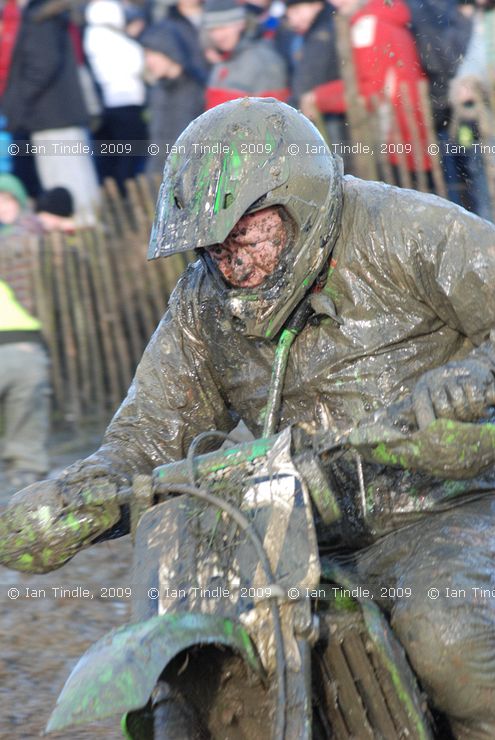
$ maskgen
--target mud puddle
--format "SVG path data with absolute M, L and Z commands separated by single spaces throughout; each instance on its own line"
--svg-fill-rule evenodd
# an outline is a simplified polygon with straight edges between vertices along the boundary
M 45 575 L 27 575 L 8 570 L 0 566 L 0 736 L 2 740 L 32 739 L 41 736 L 61 688 L 78 659 L 89 646 L 111 629 L 130 620 L 130 599 L 110 597 L 104 588 L 131 586 L 131 544 L 129 536 L 115 541 L 100 544 L 89 550 L 80 553 L 63 568 Z M 82 728 L 51 734 L 47 738 L 62 738 L 69 740 L 113 739 L 122 738 L 119 715 L 112 719 Z M 52 462 L 55 469 L 63 468 L 75 459 L 86 456 L 96 445 L 77 449 L 57 448 L 52 451 Z M 61 590 L 78 588 L 88 590 L 93 598 L 73 596 Z M 18 598 L 9 598 L 9 589 L 18 589 L 10 594 Z
M 2 606 L 0 617 L 0 738 L 36 738 L 43 731 L 61 688 L 80 655 L 95 641 L 111 629 L 129 620 L 130 604 L 129 600 L 102 597 L 102 587 L 125 587 L 131 584 L 131 539 L 127 537 L 118 541 L 103 543 L 78 555 L 60 570 L 44 575 L 26 575 L 4 569 L 0 569 L 0 590 Z M 121 738 L 118 716 L 112 720 L 89 728 L 53 734 L 48 737 L 87 740 L 91 738 Z M 94 598 L 80 598 L 63 595 L 61 588 L 74 589 L 79 586 L 90 591 Z M 16 588 L 20 595 L 15 599 L 9 598 L 8 590 Z

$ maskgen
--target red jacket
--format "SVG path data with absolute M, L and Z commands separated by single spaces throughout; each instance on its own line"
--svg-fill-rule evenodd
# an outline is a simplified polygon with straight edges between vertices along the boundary
M 3 9 L 1 16 L 0 43 L 0 96 L 4 93 L 7 83 L 14 48 L 21 22 L 21 12 L 15 0 L 7 0 Z
M 418 82 L 426 79 L 412 35 L 406 26 L 410 20 L 410 11 L 402 0 L 393 0 L 390 5 L 384 0 L 371 0 L 351 17 L 351 33 L 354 63 L 359 92 L 371 108 L 371 96 L 390 101 L 397 118 L 399 139 L 403 144 L 412 145 L 412 136 L 408 124 L 401 87 L 406 84 L 422 146 L 421 163 L 423 169 L 430 169 L 430 162 L 426 151 L 427 143 L 424 123 L 419 104 Z M 315 87 L 316 105 L 322 113 L 345 113 L 344 84 L 342 80 L 335 80 Z M 393 120 L 387 123 L 388 134 L 384 143 L 393 144 L 392 134 L 394 124 Z M 407 160 L 410 170 L 417 169 L 413 155 L 409 153 Z M 389 149 L 390 160 L 396 164 L 398 160 L 391 145 Z

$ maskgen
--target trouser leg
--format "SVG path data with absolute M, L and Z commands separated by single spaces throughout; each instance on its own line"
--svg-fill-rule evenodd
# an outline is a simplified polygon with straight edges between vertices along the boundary
M 470 740 L 495 737 L 495 520 L 495 496 L 468 503 L 449 511 L 433 515 L 416 524 L 393 533 L 358 555 L 358 571 L 361 580 L 374 586 L 387 585 L 411 589 L 411 596 L 381 603 L 389 611 L 392 626 L 405 648 L 412 666 L 434 705 L 448 716 L 455 737 Z
M 47 472 L 48 468 L 47 440 L 49 431 L 49 397 L 50 391 L 48 371 L 48 359 L 42 347 L 34 343 L 20 343 L 0 346 L 0 354 L 2 359 L 3 389 L 3 402 L 5 421 L 5 436 L 3 457 L 11 469 L 30 471 L 42 474 Z

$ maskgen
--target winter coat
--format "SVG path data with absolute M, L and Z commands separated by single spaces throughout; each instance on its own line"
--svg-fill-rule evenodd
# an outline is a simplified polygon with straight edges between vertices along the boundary
M 66 14 L 58 14 L 41 21 L 36 21 L 36 15 L 44 5 L 45 0 L 34 0 L 26 7 L 14 49 L 7 86 L 2 102 L 3 111 L 7 118 L 9 130 L 33 132 L 45 130 L 87 125 L 88 117 L 80 86 L 72 42 L 68 30 L 68 22 Z
M 294 104 L 298 105 L 303 94 L 328 81 L 335 80 L 340 77 L 340 66 L 336 50 L 335 33 L 335 28 L 333 19 L 334 11 L 329 5 L 325 5 L 324 9 L 320 12 L 303 38 L 300 50 L 296 53 L 294 61 L 294 70 L 291 82 L 291 91 Z
M 209 65 L 205 58 L 201 44 L 199 30 L 186 16 L 181 14 L 177 6 L 172 6 L 167 16 L 167 20 L 173 21 L 179 38 L 183 47 L 186 52 L 185 68 L 189 75 L 195 78 L 205 86 L 209 75 Z
M 252 38 L 246 35 L 242 38 L 234 52 L 226 59 L 214 65 L 211 71 L 206 92 L 206 110 L 227 101 L 246 96 L 273 97 L 283 101 L 287 101 L 289 93 L 286 66 L 283 59 L 274 49 L 269 40 Z
M 183 74 L 174 80 L 163 79 L 152 85 L 149 91 L 149 109 L 150 113 L 149 126 L 149 140 L 160 147 L 159 155 L 150 157 L 147 161 L 147 172 L 161 175 L 163 171 L 164 160 L 169 152 L 169 148 L 174 144 L 180 134 L 189 124 L 192 120 L 204 112 L 204 88 L 201 82 L 187 74 Z
M 406 0 L 411 14 L 410 26 L 416 43 L 421 62 L 430 82 L 430 98 L 437 127 L 443 128 L 447 125 L 449 117 L 448 104 L 448 96 L 449 82 L 453 77 L 466 51 L 471 34 L 472 22 L 459 11 L 458 3 L 453 0 Z
M 125 34 L 125 15 L 121 3 L 114 0 L 96 0 L 88 5 L 86 9 L 87 26 L 84 35 L 84 50 L 94 76 L 100 88 L 105 108 L 113 108 L 133 105 L 140 106 L 144 105 L 146 94 L 144 79 L 144 53 L 140 44 Z
M 292 345 L 283 389 L 280 428 L 304 420 L 319 427 L 326 416 L 336 428 L 347 428 L 371 411 L 406 397 L 426 370 L 490 349 L 495 362 L 495 348 L 487 341 L 495 322 L 493 287 L 495 283 L 495 226 L 440 198 L 346 176 L 341 230 L 333 251 L 332 267 L 325 290 L 332 295 L 340 324 L 328 317 L 316 325 L 308 323 Z M 138 472 L 149 473 L 154 466 L 185 457 L 192 438 L 208 429 L 230 431 L 241 417 L 256 436 L 260 436 L 276 348 L 274 341 L 247 338 L 234 329 L 210 277 L 200 261 L 189 265 L 172 295 L 168 309 L 144 353 L 127 396 L 105 434 L 103 445 L 93 456 L 69 469 L 68 481 L 104 475 L 125 480 Z M 414 478 L 415 491 L 430 490 L 438 480 L 418 473 Z M 407 472 L 394 470 L 394 475 L 407 487 L 412 482 Z M 467 489 L 476 485 L 468 478 Z
M 407 105 L 401 87 L 406 86 L 422 147 L 419 166 L 424 169 L 430 169 L 430 162 L 426 152 L 427 144 L 424 120 L 420 108 L 418 83 L 426 78 L 418 56 L 413 38 L 407 27 L 410 20 L 410 12 L 402 0 L 397 0 L 390 6 L 380 0 L 371 0 L 351 17 L 351 37 L 358 90 L 370 104 L 372 95 L 391 103 L 396 114 L 401 144 L 413 144 L 413 134 L 406 115 Z M 320 111 L 327 113 L 343 113 L 346 109 L 343 80 L 335 80 L 315 87 L 316 103 Z M 393 141 L 392 133 L 397 127 L 393 117 L 388 123 L 388 141 Z M 410 170 L 419 169 L 413 156 L 409 154 L 407 159 Z M 397 159 L 392 152 L 391 161 L 396 164 Z

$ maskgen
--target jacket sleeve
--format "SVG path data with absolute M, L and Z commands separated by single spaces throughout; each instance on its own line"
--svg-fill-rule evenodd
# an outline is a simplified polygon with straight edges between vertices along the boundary
M 344 84 L 342 80 L 334 80 L 322 84 L 314 88 L 316 107 L 323 113 L 344 113 L 346 110 L 346 106 L 344 92 Z
M 317 108 L 323 113 L 346 113 L 346 105 L 344 91 L 344 82 L 340 79 L 321 84 L 314 89 Z M 372 95 L 380 94 L 383 90 L 384 82 L 380 77 L 365 79 L 358 79 L 358 84 L 359 94 L 368 102 Z
M 431 262 L 432 252 L 426 248 L 423 254 L 424 268 L 421 273 L 421 282 L 425 289 L 425 301 L 431 288 L 431 298 L 438 314 L 447 324 L 456 328 L 476 345 L 487 339 L 491 329 L 495 327 L 495 226 L 485 220 L 458 209 L 448 225 L 444 237 L 440 239 L 436 246 L 435 262 Z
M 185 457 L 190 443 L 198 433 L 213 429 L 230 431 L 235 425 L 209 368 L 208 350 L 200 336 L 200 332 L 190 317 L 191 297 L 184 286 L 179 283 L 171 300 L 171 306 L 163 318 L 145 350 L 126 398 L 108 427 L 101 446 L 93 455 L 68 469 L 67 476 L 69 484 L 79 480 L 104 476 L 124 485 L 137 473 L 149 473 L 156 466 Z
M 406 285 L 448 326 L 467 338 L 474 347 L 478 347 L 489 338 L 491 330 L 495 328 L 495 225 L 435 196 L 426 196 L 417 193 L 415 203 L 408 202 L 404 195 L 400 195 L 401 205 L 390 215 L 397 223 L 410 224 L 401 232 L 404 251 L 399 257 Z M 383 265 L 383 270 L 392 272 L 397 268 L 396 253 L 388 265 Z

